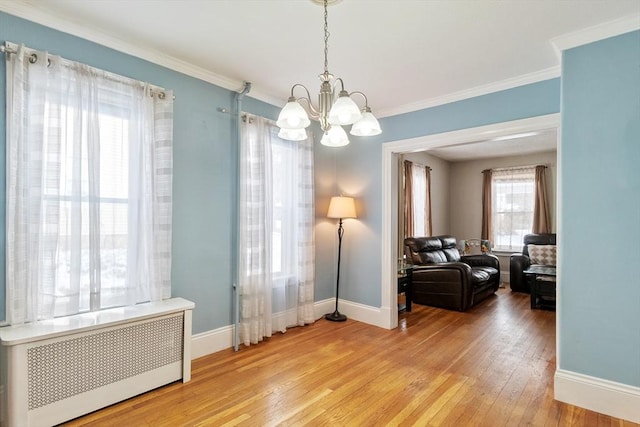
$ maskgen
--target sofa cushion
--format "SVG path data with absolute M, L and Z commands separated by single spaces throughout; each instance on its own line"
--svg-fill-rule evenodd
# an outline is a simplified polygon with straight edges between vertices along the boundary
M 436 237 L 427 237 L 423 238 L 407 238 L 404 243 L 409 245 L 413 251 L 417 252 L 421 252 L 437 250 L 442 249 L 442 243 L 440 239 Z
M 445 252 L 441 250 L 434 250 L 432 251 L 419 252 L 419 254 L 423 264 L 439 263 L 448 262 Z
M 434 236 L 432 237 L 410 237 L 405 239 L 405 254 L 410 262 L 418 265 L 448 262 L 456 262 L 460 260 L 460 255 L 456 246 L 458 241 L 452 236 Z
M 524 236 L 523 254 L 529 256 L 528 249 L 528 245 L 556 245 L 556 233 L 550 233 L 548 234 L 528 234 Z
M 456 248 L 457 246 L 457 240 L 455 237 L 451 236 L 443 236 L 438 239 L 442 242 L 442 247 L 446 249 L 451 248 Z
M 529 244 L 527 247 L 530 259 L 532 264 L 547 265 L 556 265 L 556 245 L 537 245 Z
M 446 260 L 450 262 L 456 262 L 460 261 L 461 257 L 459 252 L 458 249 L 454 248 L 447 248 L 449 249 L 444 249 L 443 251 L 446 257 Z
M 489 281 L 490 278 L 495 275 L 498 274 L 498 270 L 492 267 L 484 266 L 476 266 L 471 268 L 471 272 L 475 283 L 480 283 Z

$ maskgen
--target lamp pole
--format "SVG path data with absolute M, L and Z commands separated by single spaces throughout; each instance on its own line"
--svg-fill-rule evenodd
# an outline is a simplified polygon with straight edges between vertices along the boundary
M 325 319 L 338 322 L 344 321 L 348 320 L 347 319 L 346 315 L 339 313 L 338 308 L 339 288 L 340 270 L 341 248 L 342 239 L 344 232 L 342 224 L 342 218 L 339 219 L 338 236 L 339 240 L 338 253 L 337 274 L 336 285 L 336 289 L 335 312 L 331 313 L 325 315 Z

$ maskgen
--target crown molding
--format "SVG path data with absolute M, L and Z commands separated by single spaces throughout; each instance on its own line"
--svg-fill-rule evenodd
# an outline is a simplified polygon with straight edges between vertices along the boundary
M 238 91 L 243 87 L 244 81 L 227 77 L 189 63 L 157 50 L 139 47 L 132 43 L 54 15 L 42 11 L 32 4 L 24 1 L 0 0 L 0 11 L 79 37 L 201 80 L 232 91 Z M 380 118 L 403 114 L 467 99 L 546 80 L 559 77 L 561 73 L 559 65 L 531 73 L 420 101 L 400 106 L 376 111 L 376 116 Z M 554 38 L 550 41 L 559 57 L 564 50 L 624 33 L 640 29 L 640 14 L 636 14 Z M 251 97 L 276 106 L 284 104 L 285 100 L 259 91 L 254 87 L 250 94 Z
M 91 41 L 115 50 L 128 54 L 184 74 L 233 91 L 239 91 L 243 86 L 244 82 L 214 73 L 153 49 L 141 48 L 131 43 L 96 30 L 44 12 L 28 2 L 20 1 L 0 0 L 0 11 Z M 386 117 L 406 113 L 453 102 L 557 77 L 561 74 L 559 66 L 473 88 L 393 108 L 376 111 L 376 117 Z M 276 106 L 283 104 L 286 101 L 252 88 L 251 97 Z
M 556 37 L 550 41 L 560 59 L 562 51 L 626 33 L 640 29 L 640 13 L 614 20 Z
M 560 76 L 560 65 L 550 68 L 488 84 L 483 85 L 457 92 L 393 108 L 377 111 L 375 116 L 382 117 L 387 117 L 416 111 L 484 95 L 525 85 L 555 78 Z
M 42 11 L 30 3 L 19 1 L 0 0 L 0 11 L 61 31 L 147 61 L 232 91 L 240 91 L 244 84 L 244 81 L 223 76 L 179 59 L 160 51 L 148 48 L 142 48 L 129 41 L 126 41 L 99 31 Z M 250 97 L 275 105 L 284 104 L 284 99 L 278 99 L 257 91 L 252 91 Z

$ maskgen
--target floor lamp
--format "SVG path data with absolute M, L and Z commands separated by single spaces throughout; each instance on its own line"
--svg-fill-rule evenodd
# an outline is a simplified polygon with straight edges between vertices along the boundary
M 354 199 L 350 197 L 337 196 L 331 198 L 327 215 L 328 218 L 335 219 L 339 219 L 338 236 L 339 241 L 336 286 L 336 292 L 335 311 L 325 315 L 325 319 L 338 322 L 347 320 L 347 317 L 338 311 L 339 289 L 340 269 L 341 249 L 342 239 L 344 232 L 342 223 L 343 219 L 352 218 L 357 218 L 355 207 Z

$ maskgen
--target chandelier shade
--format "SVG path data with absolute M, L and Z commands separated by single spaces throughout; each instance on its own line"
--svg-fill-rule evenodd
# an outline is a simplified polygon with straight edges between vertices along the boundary
M 355 102 L 351 99 L 346 91 L 343 91 L 334 103 L 329 113 L 328 121 L 332 125 L 350 125 L 361 119 L 362 115 L 359 108 Z
M 381 134 L 381 127 L 369 108 L 367 97 L 361 92 L 349 92 L 345 90 L 343 79 L 334 77 L 328 70 L 328 16 L 327 9 L 329 0 L 324 0 L 324 65 L 324 72 L 319 75 L 321 83 L 317 107 L 312 103 L 309 91 L 304 85 L 297 83 L 292 86 L 288 101 L 281 111 L 276 124 L 281 130 L 278 135 L 283 139 L 298 141 L 306 138 L 306 132 L 300 132 L 310 125 L 311 119 L 319 121 L 321 129 L 324 133 L 320 143 L 327 146 L 337 147 L 349 144 L 348 136 L 342 126 L 351 126 L 350 134 L 358 136 L 369 136 Z M 362 97 L 364 101 L 364 107 L 360 108 L 353 98 L 354 94 Z M 305 91 L 301 97 L 295 97 L 294 92 L 298 87 Z M 310 0 L 317 4 L 322 0 Z
M 301 141 L 307 139 L 307 133 L 304 128 L 300 129 L 289 129 L 281 128 L 278 133 L 278 137 L 282 139 L 293 141 Z
M 310 125 L 310 120 L 307 113 L 301 105 L 294 99 L 290 99 L 280 113 L 276 125 L 282 129 L 304 129 Z
M 378 121 L 373 115 L 370 111 L 364 111 L 360 120 L 353 124 L 351 129 L 350 134 L 357 136 L 372 136 L 381 134 L 381 129 Z
M 344 129 L 341 126 L 335 125 L 329 128 L 324 134 L 321 140 L 321 144 L 330 147 L 339 147 L 344 146 L 349 144 L 349 140 L 347 135 Z

